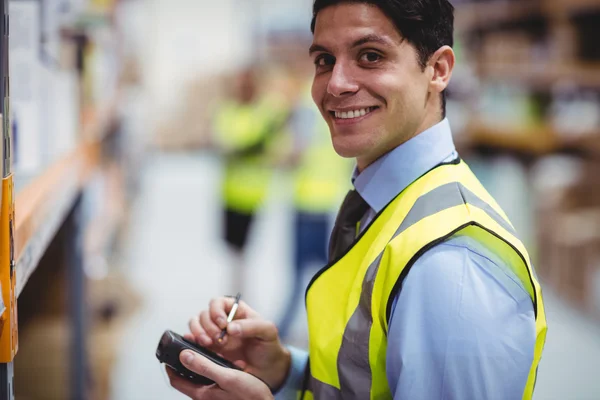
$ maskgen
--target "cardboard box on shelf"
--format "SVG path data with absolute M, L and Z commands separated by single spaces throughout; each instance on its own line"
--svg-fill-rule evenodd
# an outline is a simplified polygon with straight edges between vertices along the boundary
M 88 351 L 90 363 L 91 377 L 90 387 L 92 400 L 108 400 L 111 392 L 111 379 L 113 367 L 117 359 L 117 350 L 122 332 L 126 323 L 140 305 L 141 299 L 121 274 L 113 272 L 107 278 L 100 280 L 91 280 L 88 285 L 88 296 L 92 319 L 90 326 L 88 345 Z
M 580 310 L 600 317 L 600 310 L 597 300 L 599 287 L 596 286 L 595 278 L 600 270 L 600 225 L 591 226 L 595 223 L 600 223 L 600 208 L 592 211 L 596 217 L 590 216 L 590 211 L 558 212 L 544 215 L 545 223 L 539 226 L 540 231 L 545 231 L 539 238 L 539 259 L 536 265 L 538 274 L 543 284 L 549 286 L 562 297 L 569 301 Z M 585 223 L 580 222 L 587 218 Z
M 210 141 L 213 133 L 211 125 L 213 116 L 221 100 L 233 94 L 237 71 L 201 77 L 189 82 L 187 91 L 180 96 L 181 102 L 175 107 L 176 111 L 171 115 L 167 115 L 165 120 L 160 122 L 154 137 L 154 145 L 159 148 L 169 150 L 181 150 L 205 147 Z M 304 88 L 306 71 L 300 85 L 295 79 L 295 75 L 305 71 L 306 63 L 300 63 L 293 68 L 286 64 L 272 66 L 256 65 L 258 96 L 277 96 L 280 101 L 290 104 L 299 94 L 299 89 Z
M 19 338 L 19 350 L 14 362 L 15 386 L 15 397 L 21 399 L 50 400 L 61 400 L 70 398 L 69 371 L 71 340 L 71 334 L 68 319 L 63 317 L 55 316 L 53 317 L 42 317 L 30 320 L 26 326 L 20 327 Z
M 103 326 L 97 326 L 93 328 L 88 341 L 91 378 L 90 387 L 90 400 L 109 400 L 111 391 L 111 380 L 112 370 L 117 359 L 118 354 L 116 350 L 120 340 L 121 332 L 120 327 L 108 324 Z
M 167 150 L 180 150 L 197 148 L 205 146 L 208 142 L 211 134 L 210 124 L 214 104 L 225 95 L 227 78 L 223 76 L 211 76 L 192 81 L 188 86 L 187 92 L 182 95 L 180 105 L 176 107 L 177 111 L 173 115 L 167 116 L 166 120 L 160 122 L 160 126 L 157 130 L 154 137 L 154 145 L 159 148 Z
M 70 357 L 72 349 L 72 338 L 70 321 L 67 315 L 49 314 L 30 317 L 25 325 L 20 326 L 20 347 L 15 362 L 15 385 L 16 397 L 20 399 L 45 400 L 62 400 L 70 398 Z M 139 297 L 119 274 L 112 274 L 102 281 L 91 281 L 87 283 L 88 297 L 89 321 L 87 335 L 87 356 L 89 368 L 89 394 L 86 398 L 92 400 L 108 400 L 110 392 L 110 380 L 112 369 L 117 357 L 117 348 L 124 325 L 140 304 Z
M 485 36 L 482 48 L 482 55 L 484 60 L 488 63 L 522 63 L 531 61 L 531 51 L 533 44 L 531 37 L 524 32 L 507 32 L 503 31 L 489 34 Z
M 97 326 L 102 327 L 110 324 L 117 325 L 121 325 L 131 317 L 141 305 L 141 298 L 138 294 L 121 274 L 117 272 L 111 272 L 106 278 L 99 280 L 90 280 L 87 285 L 90 312 L 92 316 L 91 327 L 93 328 Z
M 561 187 L 556 187 L 537 194 L 539 199 L 537 212 L 538 250 L 537 270 L 541 281 L 582 311 L 595 317 L 600 317 L 600 236 L 600 178 L 597 173 L 599 165 L 595 162 L 584 162 L 579 165 L 578 172 L 569 183 Z

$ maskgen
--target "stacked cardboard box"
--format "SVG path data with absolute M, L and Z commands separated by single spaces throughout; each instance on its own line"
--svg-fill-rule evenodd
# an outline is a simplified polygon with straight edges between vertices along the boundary
M 27 400 L 62 400 L 70 398 L 70 370 L 71 366 L 70 359 L 73 346 L 70 322 L 66 314 L 46 313 L 32 316 L 20 329 L 20 347 L 15 362 L 15 389 L 17 398 Z M 88 367 L 87 400 L 106 400 L 110 398 L 110 379 L 113 366 L 117 356 L 117 347 L 123 327 L 139 304 L 139 298 L 120 274 L 112 274 L 105 279 L 89 281 L 87 285 L 89 306 L 88 333 L 86 337 Z
M 68 319 L 60 316 L 51 316 L 49 317 L 38 317 L 29 321 L 27 325 L 21 328 L 19 334 L 19 350 L 14 364 L 15 368 L 15 397 L 24 400 L 61 400 L 70 398 L 69 371 L 69 362 L 71 343 L 71 333 Z
M 600 318 L 600 174 L 600 162 L 578 162 L 577 172 L 569 182 L 561 187 L 555 187 L 540 191 L 537 211 L 538 229 L 538 258 L 537 269 L 541 279 L 550 288 L 574 304 L 581 310 L 594 316 Z
M 90 304 L 93 312 L 93 319 L 90 329 L 90 333 L 88 341 L 88 350 L 91 379 L 90 386 L 91 392 L 90 399 L 95 400 L 109 400 L 111 391 L 111 378 L 113 367 L 116 361 L 119 341 L 123 330 L 127 322 L 140 304 L 140 298 L 121 274 L 113 273 L 105 279 L 90 282 L 89 289 Z
M 209 141 L 211 133 L 210 125 L 211 121 L 211 116 L 214 112 L 214 106 L 224 95 L 226 91 L 226 82 L 231 80 L 224 76 L 211 76 L 199 78 L 190 82 L 185 93 L 181 97 L 181 101 L 175 108 L 176 110 L 173 115 L 167 115 L 154 134 L 154 146 L 166 150 L 188 150 L 205 146 Z

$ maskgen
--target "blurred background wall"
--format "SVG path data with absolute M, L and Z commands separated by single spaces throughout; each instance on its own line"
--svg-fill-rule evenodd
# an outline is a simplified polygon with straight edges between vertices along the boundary
M 297 279 L 303 288 L 320 265 L 317 261 L 295 276 L 295 182 L 298 162 L 295 150 L 304 139 L 292 119 L 278 128 L 277 137 L 265 151 L 271 175 L 267 195 L 252 224 L 245 253 L 236 255 L 223 240 L 222 186 L 229 154 L 218 143 L 215 116 L 237 88 L 239 72 L 254 65 L 259 96 L 286 115 L 298 115 L 313 68 L 307 55 L 312 0 L 9 0 L 10 34 L 11 119 L 15 192 L 15 252 L 21 288 L 19 295 L 19 351 L 15 360 L 16 395 L 20 399 L 106 398 L 127 400 L 181 398 L 170 388 L 153 352 L 164 329 L 186 332 L 188 321 L 206 307 L 210 298 L 232 292 L 232 284 L 243 273 L 243 297 L 265 316 L 280 322 Z M 505 210 L 527 245 L 547 298 L 549 331 L 535 399 L 600 399 L 600 335 L 600 0 L 454 0 L 457 65 L 448 94 L 448 115 L 458 151 Z M 289 344 L 307 344 L 301 297 L 296 300 Z

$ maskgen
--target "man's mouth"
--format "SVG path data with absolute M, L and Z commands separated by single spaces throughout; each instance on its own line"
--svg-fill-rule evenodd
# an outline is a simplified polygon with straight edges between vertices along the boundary
M 366 108 L 361 108 L 353 110 L 343 111 L 330 111 L 330 114 L 337 119 L 345 120 L 356 119 L 362 117 L 369 114 L 379 107 L 368 107 Z

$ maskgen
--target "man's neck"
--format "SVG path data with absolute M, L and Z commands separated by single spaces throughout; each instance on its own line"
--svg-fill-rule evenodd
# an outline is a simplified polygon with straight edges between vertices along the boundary
M 373 155 L 362 158 L 356 158 L 357 168 L 359 173 L 363 171 L 370 165 L 386 154 L 427 130 L 431 128 L 441 122 L 444 118 L 439 115 L 436 117 L 439 119 L 424 119 L 422 124 L 416 129 L 414 134 L 407 136 L 403 137 L 397 142 L 393 142 L 392 146 L 386 147 L 384 151 L 381 152 L 374 156 Z

